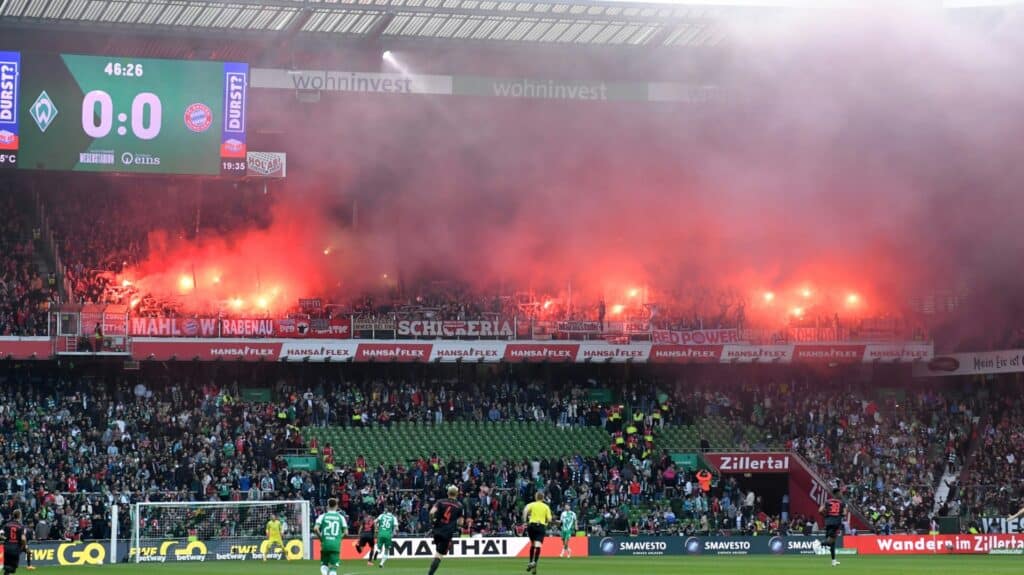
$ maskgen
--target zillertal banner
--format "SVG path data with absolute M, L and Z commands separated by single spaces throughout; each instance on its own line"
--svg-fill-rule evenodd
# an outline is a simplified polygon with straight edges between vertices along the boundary
M 1024 537 L 1014 534 L 988 534 L 986 535 L 900 535 L 882 536 L 866 535 L 848 536 L 844 538 L 843 547 L 857 550 L 857 554 L 888 555 L 943 554 L 990 554 L 1001 551 L 1024 551 Z

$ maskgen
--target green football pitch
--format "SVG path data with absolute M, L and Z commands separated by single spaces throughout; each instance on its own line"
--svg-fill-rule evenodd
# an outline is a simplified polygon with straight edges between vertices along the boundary
M 857 556 L 840 557 L 842 565 L 832 568 L 827 557 L 683 557 L 661 558 L 624 557 L 606 558 L 541 559 L 537 575 L 670 575 L 685 574 L 736 575 L 773 574 L 795 575 L 825 573 L 879 575 L 929 575 L 952 574 L 961 575 L 1018 574 L 1024 572 L 1024 556 L 923 556 L 901 557 Z M 45 572 L 55 575 L 127 575 L 134 572 L 143 575 L 320 575 L 319 564 L 312 562 L 278 562 L 247 561 L 243 562 L 220 562 L 162 565 L 157 564 L 65 567 L 40 567 L 36 573 Z M 484 575 L 525 574 L 525 559 L 449 559 L 442 563 L 437 575 Z M 370 567 L 360 561 L 347 561 L 342 564 L 338 575 L 381 575 L 389 573 L 397 575 L 427 575 L 429 560 L 396 559 L 389 562 L 384 568 Z M 19 575 L 26 575 L 22 568 L 17 571 Z

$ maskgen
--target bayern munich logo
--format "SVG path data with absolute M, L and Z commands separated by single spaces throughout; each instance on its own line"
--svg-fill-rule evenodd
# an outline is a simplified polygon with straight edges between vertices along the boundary
M 197 320 L 189 318 L 184 321 L 183 332 L 188 336 L 196 336 L 199 332 L 199 323 Z
M 184 116 L 184 121 L 187 128 L 192 131 L 199 133 L 204 132 L 209 129 L 213 122 L 213 116 L 212 111 L 207 105 L 200 103 L 193 103 L 187 107 Z

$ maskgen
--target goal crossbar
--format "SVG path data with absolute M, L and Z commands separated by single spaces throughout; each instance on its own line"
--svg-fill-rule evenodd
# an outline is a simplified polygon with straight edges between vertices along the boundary
M 128 561 L 138 563 L 155 562 L 159 563 L 192 561 L 273 559 L 278 560 L 311 559 L 310 535 L 311 517 L 309 501 L 303 500 L 263 501 L 163 502 L 142 502 L 131 505 L 132 533 Z

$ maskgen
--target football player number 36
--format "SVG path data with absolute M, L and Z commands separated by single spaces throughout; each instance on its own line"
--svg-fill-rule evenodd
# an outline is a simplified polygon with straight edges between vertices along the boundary
M 118 116 L 119 123 L 130 118 L 131 132 L 139 140 L 151 140 L 157 137 L 161 131 L 162 105 L 158 96 L 150 92 L 144 92 L 136 95 L 132 102 L 130 117 L 125 118 L 123 113 Z M 112 99 L 109 93 L 101 90 L 92 90 L 84 96 L 82 106 L 82 128 L 87 135 L 95 139 L 103 138 L 110 134 L 115 118 Z M 127 131 L 122 127 L 118 127 L 118 135 L 124 135 Z

